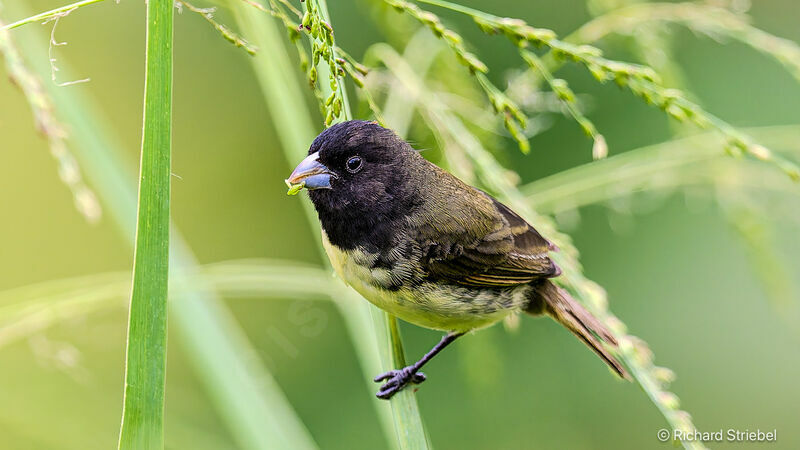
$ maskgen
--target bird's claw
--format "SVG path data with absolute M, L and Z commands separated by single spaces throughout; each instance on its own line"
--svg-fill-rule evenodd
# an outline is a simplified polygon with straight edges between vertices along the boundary
M 425 374 L 421 372 L 417 372 L 413 366 L 409 366 L 402 369 L 389 371 L 374 378 L 375 382 L 385 381 L 380 390 L 376 395 L 379 398 L 388 400 L 395 394 L 405 388 L 409 383 L 414 384 L 418 384 L 424 382 L 426 378 Z

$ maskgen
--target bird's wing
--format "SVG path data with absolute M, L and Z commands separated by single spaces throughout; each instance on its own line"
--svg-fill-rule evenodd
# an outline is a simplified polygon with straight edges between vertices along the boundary
M 458 233 L 441 233 L 441 229 L 427 233 L 424 264 L 430 277 L 441 279 L 466 286 L 489 287 L 506 287 L 529 283 L 536 279 L 559 276 L 560 270 L 547 254 L 555 248 L 529 224 L 506 206 L 484 193 L 476 190 L 481 197 L 483 207 L 475 208 L 476 202 L 466 202 L 469 206 L 461 209 L 463 231 Z

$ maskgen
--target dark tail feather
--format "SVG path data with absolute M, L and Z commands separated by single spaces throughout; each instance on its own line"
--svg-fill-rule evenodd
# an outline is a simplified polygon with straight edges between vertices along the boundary
M 563 325 L 579 338 L 607 363 L 610 368 L 622 378 L 630 380 L 630 376 L 618 360 L 605 349 L 603 342 L 612 347 L 617 347 L 617 341 L 606 327 L 565 291 L 546 279 L 534 285 L 535 294 L 525 311 L 533 315 L 547 314 Z

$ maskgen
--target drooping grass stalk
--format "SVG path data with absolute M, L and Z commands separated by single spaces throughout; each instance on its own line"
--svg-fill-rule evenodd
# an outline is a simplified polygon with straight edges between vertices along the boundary
M 503 117 L 505 127 L 518 144 L 520 150 L 524 153 L 529 152 L 530 148 L 528 140 L 524 133 L 528 119 L 518 105 L 502 91 L 491 82 L 486 75 L 489 69 L 476 55 L 467 51 L 462 38 L 458 33 L 444 26 L 439 17 L 428 11 L 424 11 L 412 2 L 403 0 L 383 0 L 390 6 L 401 12 L 405 13 L 419 22 L 442 40 L 459 62 L 467 67 L 485 93 L 494 110 Z
M 417 0 L 421 2 L 448 9 L 471 17 L 484 32 L 491 34 L 502 34 L 518 46 L 532 45 L 549 49 L 553 59 L 570 60 L 587 68 L 601 84 L 612 80 L 649 104 L 655 105 L 676 120 L 693 124 L 700 128 L 715 129 L 726 137 L 725 151 L 733 156 L 746 155 L 772 164 L 796 182 L 800 182 L 800 167 L 794 162 L 774 153 L 722 119 L 702 108 L 691 100 L 682 91 L 664 87 L 652 68 L 603 58 L 601 49 L 587 45 L 575 45 L 560 39 L 552 30 L 532 27 L 520 19 L 501 17 L 445 0 Z M 419 7 L 414 3 L 403 0 L 382 0 L 415 17 L 420 17 Z M 424 11 L 432 22 L 439 20 L 434 14 Z
M 546 66 L 536 54 L 527 50 L 520 49 L 520 54 L 530 67 L 540 74 L 560 100 L 568 112 L 581 127 L 584 132 L 593 139 L 594 142 L 592 154 L 594 159 L 601 159 L 607 156 L 608 150 L 605 139 L 597 130 L 595 126 L 578 108 L 576 101 L 574 92 L 570 89 L 566 81 L 561 79 L 556 79 Z
M 565 41 L 578 44 L 593 43 L 611 34 L 629 34 L 646 24 L 665 23 L 681 24 L 695 32 L 705 34 L 715 39 L 723 37 L 738 41 L 774 58 L 786 67 L 794 77 L 800 80 L 800 45 L 793 41 L 775 36 L 755 27 L 748 22 L 747 17 L 733 12 L 725 8 L 699 2 L 669 3 L 654 3 L 642 2 L 629 5 L 610 11 L 591 20 L 566 37 Z
M 248 4 L 232 0 L 235 16 L 241 30 L 262 50 L 253 60 L 254 68 L 266 100 L 281 146 L 290 164 L 294 164 L 305 156 L 306 150 L 316 134 L 316 129 L 313 125 L 313 114 L 306 106 L 297 77 L 293 75 L 292 66 L 275 24 Z M 384 312 L 371 305 L 350 289 L 341 289 L 338 302 L 361 363 L 365 381 L 371 392 L 377 387 L 371 379 L 381 371 L 397 368 L 392 363 L 397 360 L 394 354 L 394 347 L 388 343 L 399 343 L 399 336 L 392 334 Z M 427 448 L 428 444 L 414 393 L 410 390 L 404 390 L 390 400 L 392 417 L 385 401 L 373 400 L 382 424 L 387 435 L 396 434 L 398 440 L 389 440 L 392 445 L 399 443 L 400 448 Z M 312 229 L 317 229 L 318 223 L 315 212 L 309 202 L 302 203 Z M 352 118 L 348 108 L 347 93 L 342 84 L 337 82 L 343 101 L 342 116 L 346 119 Z M 327 20 L 327 4 L 319 1 L 320 13 L 324 14 L 323 20 Z M 322 261 L 327 265 L 327 257 L 319 246 Z M 319 77 L 325 80 L 325 73 L 320 69 Z M 319 234 L 314 232 L 314 239 L 319 242 Z M 329 87 L 327 83 L 322 83 L 322 89 Z
M 138 214 L 133 271 L 133 285 L 129 314 L 123 415 L 119 443 L 119 449 L 156 449 L 164 447 L 164 397 L 166 377 L 167 339 L 167 305 L 168 283 L 172 124 L 173 0 L 148 0 L 146 20 L 146 65 L 142 148 L 141 153 Z
M 81 7 L 86 6 L 104 1 L 105 0 L 84 0 L 31 16 L 6 25 L 0 25 L 0 30 L 8 30 L 22 26 L 30 23 L 43 22 L 58 17 L 63 16 Z
M 676 3 L 664 3 L 634 2 L 633 3 L 613 10 L 599 16 L 586 23 L 563 39 L 565 43 L 581 46 L 585 44 L 593 44 L 612 34 L 629 34 L 646 24 L 680 24 L 699 34 L 705 34 L 717 41 L 721 38 L 736 40 L 774 58 L 785 66 L 796 78 L 800 79 L 800 45 L 790 40 L 778 37 L 757 28 L 750 24 L 746 15 L 735 13 L 727 9 L 709 4 L 692 2 Z M 550 51 L 541 58 L 551 72 L 555 72 L 569 61 L 563 58 L 557 58 L 554 51 Z M 523 83 L 530 83 L 537 85 L 541 78 L 532 75 L 532 70 L 514 77 L 509 84 L 513 86 Z
M 196 289 L 170 295 L 172 332 L 181 342 L 192 368 L 239 447 L 249 449 L 288 448 L 315 449 L 314 442 L 229 309 L 209 286 L 198 285 Z M 58 88 L 51 84 L 45 84 L 56 110 L 71 130 L 71 139 L 75 142 L 74 153 L 90 182 L 95 186 L 108 214 L 126 242 L 132 244 L 137 204 L 135 185 L 130 177 L 122 145 L 110 131 L 112 127 L 104 120 L 105 115 L 87 98 L 77 90 Z M 173 224 L 172 229 L 170 269 L 178 279 L 197 272 L 197 263 L 191 250 Z M 47 40 L 35 34 L 19 43 L 24 54 L 47 55 Z M 30 63 L 37 74 L 49 74 L 50 69 L 47 58 L 31 58 Z M 27 16 L 22 3 L 6 4 L 6 10 L 21 16 Z M 69 72 L 68 67 L 62 63 L 61 72 Z
M 198 14 L 206 20 L 215 30 L 219 32 L 222 37 L 237 47 L 242 48 L 249 54 L 252 56 L 257 52 L 257 49 L 244 39 L 231 30 L 226 26 L 218 22 L 214 17 L 214 13 L 216 12 L 216 8 L 199 8 L 188 2 L 183 0 L 176 0 L 176 5 L 187 8 L 190 11 Z
M 695 100 L 697 98 L 687 88 L 683 71 L 679 65 L 673 51 L 674 43 L 674 36 L 667 27 L 654 24 L 654 26 L 645 28 L 642 33 L 634 33 L 626 42 L 632 53 L 638 56 L 638 59 L 658 73 L 665 86 L 678 87 L 682 89 Z M 595 18 L 607 14 L 610 10 L 621 9 L 636 3 L 636 0 L 623 0 L 615 5 L 607 4 L 595 4 L 590 9 Z M 689 130 L 678 122 L 670 122 L 669 126 L 674 135 L 685 135 Z M 569 42 L 569 35 L 565 40 Z
M 199 8 L 188 2 L 183 0 L 175 0 L 176 7 L 182 8 L 184 7 L 190 11 L 198 14 L 206 20 L 213 28 L 219 32 L 222 37 L 236 46 L 242 48 L 253 56 L 257 50 L 244 39 L 224 25 L 215 20 L 214 15 L 216 8 Z M 83 7 L 104 1 L 105 0 L 84 0 L 28 17 L 7 25 L 0 24 L 0 30 L 8 30 L 32 23 L 39 22 L 45 22 L 68 15 L 79 8 Z

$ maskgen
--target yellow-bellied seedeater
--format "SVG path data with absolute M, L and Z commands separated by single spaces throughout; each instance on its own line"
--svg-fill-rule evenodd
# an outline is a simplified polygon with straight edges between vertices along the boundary
M 376 306 L 410 323 L 447 332 L 441 341 L 415 364 L 379 375 L 374 381 L 385 381 L 376 396 L 387 399 L 411 383 L 419 383 L 425 380 L 420 368 L 445 347 L 466 332 L 486 327 L 520 311 L 535 315 L 546 314 L 566 327 L 593 350 L 621 377 L 628 378 L 626 370 L 602 343 L 615 347 L 617 343 L 609 331 L 566 292 L 548 280 L 562 272 L 547 254 L 556 248 L 513 211 L 487 194 L 468 185 L 426 160 L 393 132 L 372 122 L 350 121 L 332 126 L 320 134 L 311 145 L 307 156 L 286 180 L 292 194 L 306 187 L 319 217 L 325 249 L 338 276 Z

